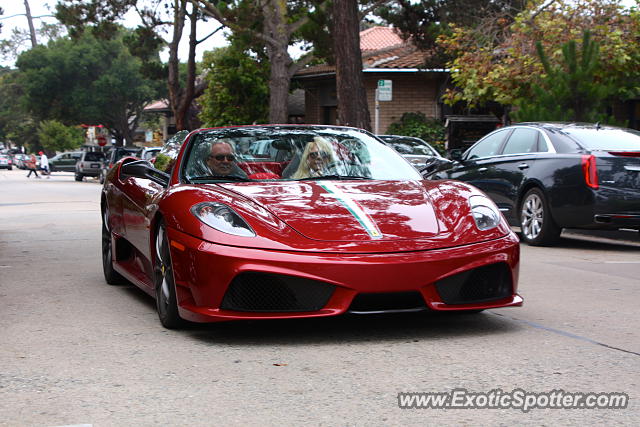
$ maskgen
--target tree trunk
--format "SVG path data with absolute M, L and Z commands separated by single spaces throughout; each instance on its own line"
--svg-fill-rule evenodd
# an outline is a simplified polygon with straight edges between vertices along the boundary
M 287 49 L 290 41 L 290 34 L 287 25 L 287 12 L 286 3 L 279 0 L 271 0 L 264 3 L 262 7 L 264 18 L 264 35 L 271 68 L 269 86 L 270 91 L 269 108 L 269 124 L 283 124 L 288 122 L 288 95 L 290 84 L 290 68 L 292 61 Z
M 182 36 L 186 15 L 186 0 L 178 0 L 174 5 L 174 20 L 172 40 L 169 44 L 168 77 L 167 83 L 168 89 L 169 103 L 175 118 L 177 130 L 183 130 L 185 125 L 184 121 L 186 114 L 183 101 L 181 102 L 182 93 L 179 77 L 179 66 L 178 47 Z
M 357 0 L 334 0 L 334 26 L 333 31 L 334 49 L 336 60 L 336 82 L 338 113 L 338 124 L 371 130 L 371 122 L 362 75 L 362 56 L 360 48 L 359 23 L 359 17 Z
M 276 52 L 270 53 L 270 66 L 271 64 L 269 86 L 270 90 L 269 107 L 269 123 L 274 124 L 284 124 L 288 122 L 288 99 L 290 84 L 289 68 L 291 60 L 286 50 L 278 49 Z
M 37 40 L 35 30 L 28 0 L 24 0 L 25 10 L 26 15 L 29 29 L 32 48 L 37 46 Z

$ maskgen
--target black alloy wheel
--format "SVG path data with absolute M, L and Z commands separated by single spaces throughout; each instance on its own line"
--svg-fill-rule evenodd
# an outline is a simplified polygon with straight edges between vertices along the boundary
M 548 203 L 542 191 L 537 188 L 531 188 L 525 195 L 520 206 L 520 213 L 521 235 L 523 241 L 533 246 L 550 246 L 554 244 L 559 240 L 560 234 L 562 229 L 556 225 L 551 215 Z
M 175 329 L 184 326 L 186 322 L 179 316 L 174 277 L 168 240 L 164 221 L 161 220 L 158 225 L 155 238 L 154 282 L 155 286 L 157 312 L 161 323 L 166 329 Z
M 109 285 L 121 285 L 128 284 L 128 281 L 113 268 L 112 253 L 112 239 L 111 232 L 109 228 L 109 216 L 108 207 L 105 205 L 102 210 L 102 261 L 105 280 Z

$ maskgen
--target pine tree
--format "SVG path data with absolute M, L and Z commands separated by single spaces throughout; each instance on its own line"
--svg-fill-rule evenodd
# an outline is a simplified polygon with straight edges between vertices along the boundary
M 608 121 L 603 109 L 606 102 L 615 92 L 614 86 L 598 80 L 599 54 L 599 44 L 592 40 L 590 32 L 586 30 L 583 35 L 581 50 L 579 55 L 576 41 L 572 40 L 562 45 L 563 64 L 552 65 L 540 42 L 536 43 L 537 53 L 546 73 L 540 84 L 533 84 L 533 96 L 528 99 L 523 99 L 517 104 L 518 109 L 513 115 L 517 121 L 568 121 L 583 122 Z

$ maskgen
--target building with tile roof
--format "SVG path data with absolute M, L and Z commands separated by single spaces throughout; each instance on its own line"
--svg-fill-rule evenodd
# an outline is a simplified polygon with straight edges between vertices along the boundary
M 362 54 L 364 81 L 373 128 L 376 121 L 376 90 L 380 80 L 391 81 L 392 92 L 391 100 L 378 102 L 378 126 L 377 133 L 385 133 L 390 124 L 399 120 L 404 112 L 421 112 L 428 117 L 443 119 L 443 105 L 440 99 L 448 82 L 449 72 L 445 69 L 425 69 L 422 65 L 426 62 L 427 54 L 418 50 L 412 43 L 403 40 L 394 28 L 377 26 L 362 31 L 360 43 Z M 336 124 L 337 102 L 335 84 L 335 65 L 321 64 L 305 68 L 297 72 L 293 78 L 305 89 L 305 123 Z

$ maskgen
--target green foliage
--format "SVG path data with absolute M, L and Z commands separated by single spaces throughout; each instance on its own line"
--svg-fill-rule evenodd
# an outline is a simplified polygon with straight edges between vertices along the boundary
M 38 137 L 43 148 L 48 151 L 64 151 L 77 149 L 81 146 L 84 140 L 83 132 L 82 128 L 66 126 L 60 122 L 55 120 L 44 120 L 38 127 Z
M 537 96 L 535 85 L 541 86 L 546 73 L 537 53 L 536 41 L 540 41 L 551 67 L 566 63 L 561 46 L 571 40 L 577 40 L 581 38 L 585 30 L 590 30 L 593 41 L 599 44 L 599 65 L 594 74 L 595 83 L 616 86 L 618 99 L 632 98 L 640 93 L 640 45 L 637 41 L 637 36 L 640 32 L 640 12 L 636 9 L 625 9 L 619 0 L 576 0 L 568 2 L 552 2 L 536 0 L 526 3 L 526 8 L 513 19 L 499 19 L 491 21 L 479 21 L 475 26 L 455 27 L 450 35 L 440 37 L 438 43 L 454 59 L 448 63 L 455 88 L 446 91 L 445 102 L 452 105 L 459 101 L 463 101 L 472 106 L 482 104 L 487 101 L 495 101 L 505 105 L 518 104 Z
M 203 59 L 203 66 L 207 73 L 208 86 L 204 94 L 198 99 L 203 109 L 199 117 L 206 126 L 221 126 L 235 124 L 265 123 L 267 120 L 269 96 L 268 84 L 269 74 L 268 66 L 260 63 L 245 52 L 232 46 L 212 50 L 206 53 Z
M 387 134 L 417 137 L 422 139 L 431 145 L 442 154 L 446 153 L 445 144 L 445 130 L 444 126 L 438 119 L 428 118 L 422 113 L 418 112 L 407 112 L 401 116 L 400 121 L 392 123 L 387 130 Z
M 67 125 L 74 125 L 82 123 L 105 125 L 117 139 L 127 138 L 135 128 L 136 120 L 145 105 L 151 100 L 157 97 L 160 89 L 158 82 L 144 77 L 140 71 L 140 61 L 132 56 L 122 42 L 121 38 L 106 41 L 97 39 L 87 30 L 78 40 L 63 38 L 52 42 L 47 46 L 38 46 L 20 55 L 16 64 L 20 71 L 20 82 L 24 89 L 25 106 L 38 120 L 55 119 Z
M 452 57 L 444 52 L 437 42 L 438 36 L 451 34 L 451 25 L 466 27 L 476 25 L 483 20 L 489 19 L 494 20 L 500 19 L 504 16 L 513 16 L 523 9 L 526 0 L 397 0 L 392 2 L 383 2 L 377 9 L 375 13 L 400 31 L 403 38 L 409 40 L 421 49 L 430 53 L 426 66 L 442 66 Z
M 169 164 L 173 161 L 173 159 L 165 154 L 160 153 L 155 157 L 154 167 L 159 170 L 166 171 L 168 172 L 168 168 Z
M 23 106 L 21 101 L 23 93 L 23 88 L 18 79 L 18 72 L 15 70 L 8 70 L 0 73 L 0 140 L 7 140 L 19 146 L 25 146 L 37 148 L 38 146 L 36 126 L 35 122 L 27 112 Z
M 584 31 L 581 51 L 578 55 L 575 39 L 562 44 L 563 63 L 557 64 L 551 64 L 540 41 L 536 45 L 538 54 L 545 73 L 539 84 L 533 84 L 534 97 L 516 100 L 516 105 L 520 108 L 512 114 L 515 120 L 522 121 L 547 121 L 551 120 L 587 122 L 606 121 L 606 115 L 604 114 L 605 102 L 614 96 L 617 90 L 615 86 L 607 82 L 599 81 L 597 75 L 599 68 L 599 44 L 591 40 L 591 35 L 589 31 Z

